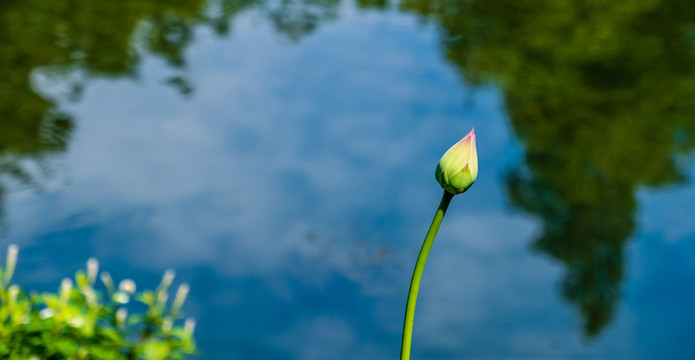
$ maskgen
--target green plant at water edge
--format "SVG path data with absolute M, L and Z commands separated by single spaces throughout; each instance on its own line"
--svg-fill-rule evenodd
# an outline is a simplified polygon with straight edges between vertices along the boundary
M 436 179 L 444 190 L 442 198 L 431 225 L 427 233 L 416 262 L 415 268 L 412 277 L 408 295 L 402 337 L 401 353 L 400 360 L 409 360 L 416 301 L 420 283 L 427 258 L 437 232 L 453 196 L 463 193 L 471 187 L 477 177 L 478 165 L 474 130 L 471 130 L 467 135 L 448 150 L 440 160 L 435 173 Z
M 195 325 L 194 319 L 180 319 L 180 311 L 190 288 L 185 282 L 179 286 L 174 299 L 168 307 L 168 291 L 174 277 L 174 271 L 167 271 L 158 287 L 153 291 L 136 292 L 136 285 L 132 280 L 124 279 L 117 287 L 108 272 L 99 272 L 98 262 L 94 259 L 88 260 L 86 271 L 78 271 L 73 280 L 67 278 L 63 280 L 57 293 L 25 293 L 17 284 L 10 284 L 15 268 L 18 251 L 17 245 L 9 245 L 5 269 L 0 269 L 0 359 L 139 359 L 150 360 L 183 359 L 197 350 L 192 336 Z M 106 291 L 94 289 L 98 276 Z M 131 308 L 147 308 L 143 313 L 128 313 Z M 146 306 L 131 303 L 131 298 Z

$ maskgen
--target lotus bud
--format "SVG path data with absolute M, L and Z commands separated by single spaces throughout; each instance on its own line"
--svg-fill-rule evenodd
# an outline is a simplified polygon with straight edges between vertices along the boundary
M 478 164 L 474 130 L 471 130 L 467 135 L 454 145 L 442 156 L 436 169 L 435 177 L 444 190 L 454 195 L 465 192 L 476 180 L 478 171 Z

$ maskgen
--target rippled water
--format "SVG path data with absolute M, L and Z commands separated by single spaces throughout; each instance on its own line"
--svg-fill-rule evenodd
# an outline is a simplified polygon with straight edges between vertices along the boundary
M 695 236 L 693 179 L 695 52 L 691 37 L 695 22 L 692 5 L 664 1 L 641 5 L 625 2 L 577 5 L 463 1 L 457 2 L 248 2 L 220 1 L 179 5 L 130 1 L 118 6 L 85 2 L 71 6 L 38 0 L 0 5 L 0 115 L 0 191 L 3 230 L 1 244 L 18 243 L 21 249 L 16 280 L 25 288 L 52 289 L 93 255 L 114 277 L 135 279 L 140 286 L 154 287 L 164 269 L 176 268 L 178 282 L 190 282 L 192 290 L 185 311 L 198 319 L 197 337 L 202 359 L 396 359 L 406 294 L 416 255 L 442 192 L 432 174 L 441 154 L 474 126 L 478 136 L 479 178 L 469 192 L 454 199 L 434 247 L 424 275 L 415 322 L 413 357 L 419 359 L 529 359 L 534 358 L 691 359 L 695 354 L 691 336 L 695 319 Z

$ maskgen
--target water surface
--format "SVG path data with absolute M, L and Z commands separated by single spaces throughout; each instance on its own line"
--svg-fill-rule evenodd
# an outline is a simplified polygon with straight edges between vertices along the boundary
M 127 1 L 119 5 L 81 2 L 69 6 L 37 0 L 0 5 L 0 192 L 4 246 L 14 241 L 21 249 L 17 281 L 26 288 L 56 289 L 61 279 L 94 255 L 115 278 L 134 278 L 141 287 L 154 287 L 165 268 L 177 269 L 177 281 L 191 283 L 191 297 L 185 309 L 198 319 L 197 337 L 203 359 L 384 359 L 397 357 L 407 287 L 418 248 L 441 194 L 433 175 L 437 159 L 451 145 L 475 126 L 480 160 L 479 179 L 470 191 L 454 200 L 428 262 L 418 304 L 413 346 L 413 358 L 460 359 L 542 358 L 691 359 L 695 352 L 690 336 L 694 320 L 695 240 L 693 173 L 695 66 L 692 37 L 695 14 L 690 4 L 678 2 L 617 3 L 455 2 L 226 1 L 174 3 Z

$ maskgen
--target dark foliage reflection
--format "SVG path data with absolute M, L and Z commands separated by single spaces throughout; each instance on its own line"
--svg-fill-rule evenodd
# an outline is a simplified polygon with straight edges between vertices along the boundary
M 294 40 L 311 33 L 320 22 L 335 17 L 336 0 L 284 1 L 277 3 L 248 0 L 222 0 L 209 3 L 202 1 L 138 1 L 100 2 L 84 1 L 60 2 L 34 0 L 18 2 L 2 2 L 0 6 L 0 216 L 8 179 L 30 184 L 35 183 L 30 171 L 26 169 L 27 162 L 43 164 L 47 155 L 63 152 L 67 147 L 74 123 L 70 115 L 60 111 L 61 102 L 79 100 L 84 86 L 92 77 L 137 77 L 141 58 L 147 54 L 163 58 L 174 69 L 185 69 L 184 51 L 194 39 L 194 27 L 209 26 L 219 35 L 227 34 L 234 15 L 248 7 L 261 5 L 263 12 L 272 22 L 277 31 Z M 61 94 L 45 94 L 35 84 L 37 75 L 57 80 L 68 90 Z M 186 97 L 195 90 L 184 75 L 175 75 L 163 81 Z
M 562 295 L 582 311 L 587 335 L 595 335 L 610 321 L 620 294 L 626 243 L 635 229 L 635 191 L 641 186 L 659 186 L 684 180 L 677 159 L 695 148 L 695 105 L 691 100 L 695 95 L 695 53 L 692 34 L 695 27 L 695 5 L 689 1 L 617 2 L 574 1 L 484 1 L 408 0 L 402 6 L 433 19 L 441 25 L 447 58 L 460 69 L 466 80 L 475 83 L 493 81 L 503 88 L 513 129 L 526 146 L 526 166 L 508 173 L 507 184 L 512 204 L 544 219 L 544 231 L 534 244 L 535 248 L 565 264 L 566 274 L 562 284 Z

